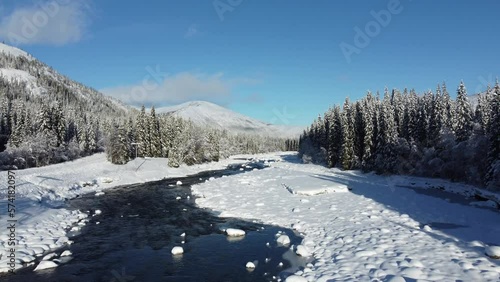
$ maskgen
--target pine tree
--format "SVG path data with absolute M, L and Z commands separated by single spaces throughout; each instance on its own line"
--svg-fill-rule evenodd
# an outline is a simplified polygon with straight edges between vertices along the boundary
M 456 134 L 456 138 L 458 142 L 465 141 L 468 139 L 471 134 L 472 128 L 472 109 L 467 97 L 466 89 L 462 81 L 457 91 L 456 107 L 454 119 L 454 130 Z
M 64 115 L 63 111 L 63 107 L 61 102 L 58 102 L 56 106 L 52 109 L 53 127 L 53 131 L 57 141 L 56 146 L 57 147 L 61 146 L 64 142 L 64 138 L 66 134 L 66 124 Z
M 26 112 L 24 107 L 22 107 L 16 115 L 17 117 L 15 124 L 13 122 L 13 128 L 9 141 L 10 145 L 14 147 L 20 146 L 23 141 L 24 141 L 25 137 L 26 130 L 26 126 L 25 122 Z
M 447 90 L 446 85 L 447 84 L 443 83 L 442 90 L 443 94 L 442 99 L 443 97 L 443 108 L 444 106 L 443 124 L 444 130 L 452 133 L 454 128 L 453 127 L 453 111 L 454 111 L 452 102 L 449 94 Z
M 148 130 L 146 113 L 144 105 L 141 108 L 139 115 L 137 116 L 136 127 L 136 138 L 135 138 L 138 144 L 138 156 L 147 157 L 145 156 L 150 156 L 150 151 L 149 134 Z
M 398 136 L 401 136 L 403 131 L 403 123 L 405 107 L 404 108 L 403 98 L 401 92 L 395 89 L 392 91 L 391 98 L 391 104 L 394 110 L 394 119 L 396 128 L 398 132 Z
M 110 135 L 107 150 L 107 156 L 108 160 L 114 164 L 126 164 L 129 159 L 129 147 L 128 149 L 129 140 L 127 138 L 126 132 L 122 125 L 114 124 Z
M 375 108 L 373 97 L 369 91 L 366 97 L 363 102 L 364 110 L 363 123 L 365 127 L 364 131 L 365 133 L 363 142 L 365 142 L 363 146 L 364 150 L 362 162 L 362 166 L 364 170 L 370 170 L 372 166 L 372 156 L 373 152 L 372 150 L 374 147 L 373 141 L 374 137 L 374 116 L 376 116 L 374 113 Z
M 340 155 L 341 151 L 341 146 L 343 138 L 343 130 L 342 132 L 343 127 L 340 109 L 338 106 L 334 106 L 332 116 L 332 121 L 330 125 L 329 133 L 328 150 L 328 158 L 327 163 L 329 167 L 335 167 L 339 162 Z
M 396 141 L 397 137 L 397 132 L 394 120 L 394 111 L 391 105 L 389 96 L 387 91 L 386 91 L 379 113 L 379 129 L 377 139 L 377 149 L 378 147 L 376 162 L 377 170 L 383 173 L 388 172 L 392 172 L 396 164 L 395 159 L 394 145 Z
M 158 119 L 156 115 L 154 106 L 152 106 L 150 114 L 148 120 L 148 128 L 150 139 L 150 156 L 153 157 L 158 157 L 162 156 L 162 147 L 160 132 L 160 128 Z
M 438 142 L 441 136 L 444 117 L 443 116 L 444 111 L 443 98 L 442 98 L 440 86 L 437 86 L 436 94 L 433 100 L 429 123 L 429 146 L 435 146 Z
M 496 191 L 500 191 L 500 85 L 497 79 L 493 92 L 493 95 L 490 100 L 490 119 L 488 132 L 489 142 L 490 143 L 489 147 L 487 160 L 488 164 L 488 171 L 485 177 L 485 183 L 488 188 Z
M 414 139 L 419 142 L 419 143 L 425 147 L 429 144 L 427 144 L 428 138 L 428 133 L 427 135 L 428 127 L 427 116 L 428 116 L 426 108 L 425 102 L 422 98 L 418 104 L 418 108 L 417 112 L 416 121 L 415 131 L 413 135 Z
M 477 103 L 474 116 L 474 121 L 478 126 L 478 134 L 479 134 L 483 135 L 485 132 L 487 127 L 488 121 L 488 107 L 486 99 L 486 96 L 480 95 L 479 93 Z
M 341 151 L 341 155 L 342 169 L 347 170 L 352 169 L 354 165 L 354 129 L 351 106 L 347 97 L 343 105 L 342 120 L 343 127 L 342 131 L 343 133 L 343 137 Z
M 355 139 L 354 142 L 354 153 L 356 157 L 358 164 L 362 163 L 364 151 L 365 125 L 364 123 L 365 121 L 363 109 L 362 102 L 358 101 L 355 103 L 354 124 Z

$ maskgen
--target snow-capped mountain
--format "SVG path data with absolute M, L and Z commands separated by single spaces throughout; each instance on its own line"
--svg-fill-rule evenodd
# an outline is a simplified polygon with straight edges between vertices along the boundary
M 31 55 L 24 51 L 15 47 L 0 43 L 0 83 L 17 87 L 25 94 L 42 99 L 54 99 L 56 97 L 80 108 L 83 104 L 86 109 L 93 111 L 101 111 L 108 112 L 112 115 L 121 115 L 129 111 L 130 107 L 113 98 L 105 96 L 101 93 L 93 89 L 71 79 L 59 73 L 47 65 L 41 62 Z
M 157 108 L 157 112 L 169 114 L 181 118 L 190 120 L 197 125 L 213 127 L 239 133 L 247 133 L 271 136 L 290 137 L 298 137 L 302 132 L 303 128 L 299 127 L 280 125 L 275 125 L 263 122 L 249 117 L 212 103 L 203 101 L 193 101 L 170 107 Z

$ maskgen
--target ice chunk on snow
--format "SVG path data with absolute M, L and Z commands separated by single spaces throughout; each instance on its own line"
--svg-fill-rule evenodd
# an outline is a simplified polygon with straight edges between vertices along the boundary
M 67 256 L 71 256 L 72 255 L 71 251 L 67 250 L 65 250 L 60 256 L 62 257 Z
M 308 282 L 308 280 L 304 277 L 296 275 L 292 275 L 292 276 L 287 277 L 285 281 L 286 282 Z
M 245 235 L 245 231 L 244 231 L 240 229 L 228 228 L 227 230 L 226 228 L 226 233 L 228 236 L 235 237 L 243 236 Z
M 54 268 L 58 266 L 57 264 L 51 261 L 47 261 L 43 260 L 45 261 L 41 261 L 38 266 L 33 270 L 36 271 L 45 269 Z
M 282 235 L 278 237 L 277 242 L 280 245 L 285 246 L 290 244 L 290 238 L 286 235 Z
M 298 245 L 296 250 L 296 254 L 303 257 L 307 257 L 311 256 L 311 254 L 308 249 L 308 248 L 302 245 Z
M 184 253 L 184 251 L 182 247 L 178 246 L 177 246 L 173 248 L 172 247 L 171 253 L 174 255 L 179 255 Z
M 256 267 L 254 263 L 252 262 L 247 262 L 246 264 L 246 268 L 249 269 L 255 269 Z
M 500 259 L 500 246 L 487 246 L 485 249 L 485 251 L 486 255 L 492 258 L 496 259 Z
M 52 258 L 57 257 L 57 254 L 55 253 L 52 253 L 48 254 L 41 259 L 44 261 L 46 261 L 51 259 Z

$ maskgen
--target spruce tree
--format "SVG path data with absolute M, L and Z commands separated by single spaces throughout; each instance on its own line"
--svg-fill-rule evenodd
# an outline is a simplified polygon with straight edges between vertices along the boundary
M 342 120 L 343 127 L 342 131 L 343 133 L 343 137 L 341 151 L 341 155 L 342 169 L 347 170 L 352 169 L 354 165 L 354 137 L 353 122 L 351 106 L 347 97 L 343 105 Z
M 466 141 L 471 134 L 472 128 L 472 109 L 470 104 L 467 98 L 467 94 L 466 89 L 462 81 L 457 91 L 456 108 L 454 118 L 454 129 L 456 136 L 457 142 Z
M 496 191 L 500 191 L 500 85 L 497 79 L 493 92 L 493 95 L 490 100 L 490 110 L 489 134 L 488 133 L 489 141 L 489 147 L 487 160 L 488 164 L 488 171 L 485 178 L 485 183 L 488 188 Z

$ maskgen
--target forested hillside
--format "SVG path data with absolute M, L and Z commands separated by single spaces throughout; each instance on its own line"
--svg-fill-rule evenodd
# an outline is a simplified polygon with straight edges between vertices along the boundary
M 326 112 L 323 117 L 319 117 L 303 134 L 300 139 L 300 150 L 303 160 L 323 163 L 331 167 L 339 167 L 345 169 L 359 169 L 381 173 L 406 174 L 445 178 L 485 186 L 492 190 L 500 190 L 500 122 L 499 118 L 500 88 L 498 80 L 493 89 L 489 88 L 486 92 L 479 95 L 477 105 L 473 108 L 468 100 L 466 86 L 462 83 L 458 86 L 456 100 L 451 99 L 445 84 L 438 86 L 435 92 L 427 92 L 419 95 L 414 91 L 385 90 L 382 99 L 378 92 L 375 96 L 370 92 L 360 101 L 352 102 L 347 98 L 343 106 L 335 105 Z
M 177 166 L 183 163 L 192 164 L 215 160 L 239 153 L 252 153 L 291 149 L 296 149 L 298 144 L 284 139 L 235 134 L 221 130 L 202 128 L 181 119 L 155 114 L 154 107 L 148 115 L 145 109 L 139 111 L 124 105 L 119 101 L 106 96 L 91 88 L 67 78 L 25 52 L 1 43 L 0 48 L 0 168 L 4 169 L 36 167 L 71 160 L 98 152 L 107 152 L 109 161 L 122 164 L 137 156 L 144 157 L 169 157 L 170 166 Z

